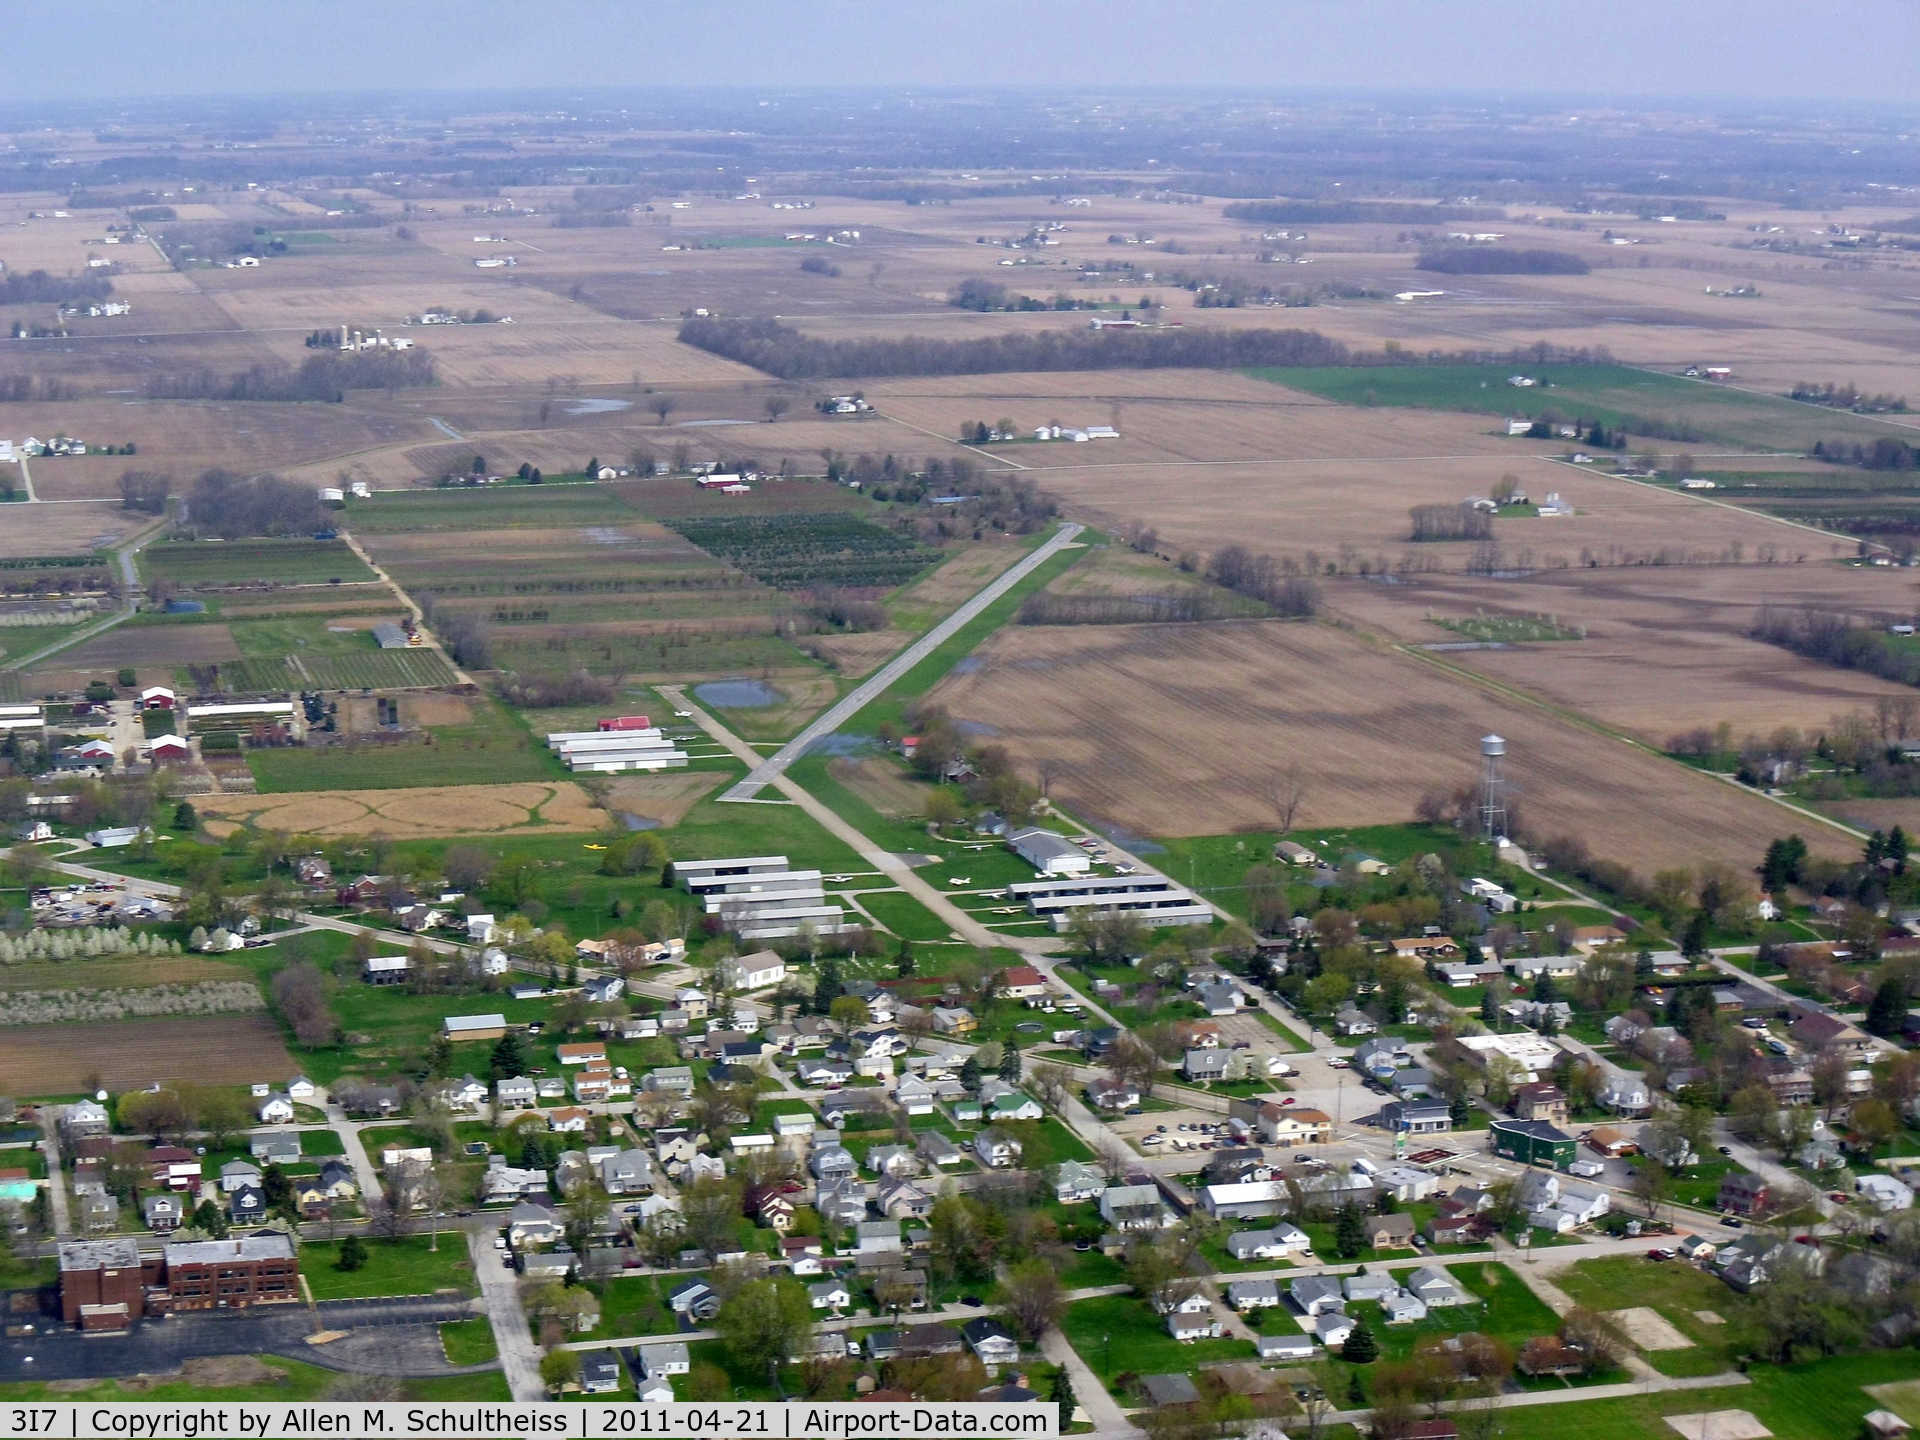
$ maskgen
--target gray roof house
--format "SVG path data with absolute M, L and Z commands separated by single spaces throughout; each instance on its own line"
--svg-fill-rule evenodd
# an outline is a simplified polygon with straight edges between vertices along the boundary
M 1289 1295 L 1295 1306 L 1305 1315 L 1315 1316 L 1332 1311 L 1340 1311 L 1345 1303 L 1340 1281 L 1333 1276 L 1313 1275 L 1293 1279 L 1289 1284 Z

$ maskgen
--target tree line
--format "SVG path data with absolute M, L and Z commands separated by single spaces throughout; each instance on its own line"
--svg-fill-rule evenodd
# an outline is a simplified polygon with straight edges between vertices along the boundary
M 1877 439 L 1870 445 L 1855 442 L 1828 440 L 1815 441 L 1809 453 L 1815 458 L 1838 464 L 1845 464 L 1869 470 L 1886 471 L 1904 471 L 1920 468 L 1920 451 L 1899 438 L 1889 436 Z
M 1920 653 L 1898 644 L 1895 637 L 1855 623 L 1851 618 L 1813 608 L 1766 605 L 1758 611 L 1751 633 L 1758 640 L 1791 650 L 1798 655 L 1842 668 L 1856 669 L 1899 684 L 1920 685 Z
M 1459 246 L 1421 252 L 1415 267 L 1428 272 L 1459 275 L 1533 274 L 1540 275 L 1585 275 L 1591 269 L 1584 259 L 1569 252 L 1541 248 L 1509 250 L 1491 246 Z
M 485 619 L 475 613 L 447 608 L 432 592 L 421 592 L 418 597 L 424 618 L 456 664 L 469 669 L 492 669 L 491 631 Z
M 1491 540 L 1493 533 L 1493 516 L 1464 504 L 1429 504 L 1411 507 L 1409 540 L 1413 542 L 1428 542 L 1470 540 Z
M 313 532 L 324 523 L 317 490 L 272 474 L 248 477 L 217 468 L 202 472 L 189 492 L 180 529 L 195 537 L 212 536 L 229 540 L 250 536 L 279 536 Z M 166 477 L 152 477 L 144 494 L 165 493 Z
M 282 362 L 263 363 L 223 375 L 207 367 L 152 376 L 142 391 L 147 399 L 305 402 L 310 401 L 341 402 L 349 389 L 400 389 L 429 387 L 437 383 L 435 362 L 425 352 L 376 350 L 351 353 L 318 353 L 307 357 L 297 369 Z
M 1879 413 L 1906 413 L 1909 407 L 1905 397 L 1889 393 L 1869 394 L 1848 382 L 1823 382 L 1797 381 L 1789 390 L 1788 399 L 1866 414 Z
M 1505 212 L 1498 208 L 1403 202 L 1338 201 L 1295 199 L 1281 199 L 1230 204 L 1223 209 L 1225 218 L 1264 224 L 1333 224 L 1357 222 L 1415 225 L 1457 220 L 1505 220 Z
M 97 300 L 106 298 L 114 291 L 111 281 L 104 273 L 55 275 L 41 268 L 23 272 L 0 272 L 0 304 L 61 303 L 77 300 Z
M 1018 622 L 1024 626 L 1151 623 L 1193 623 L 1238 618 L 1247 613 L 1213 592 L 1199 589 L 1169 589 L 1152 592 L 1128 594 L 1057 594 L 1042 590 L 1030 596 L 1019 609 Z
M 1051 331 L 952 341 L 927 338 L 833 340 L 808 336 L 775 320 L 695 318 L 682 325 L 679 340 L 786 380 L 803 379 L 1140 368 L 1230 368 L 1272 366 L 1338 366 L 1362 363 L 1346 345 L 1306 329 Z
M 1317 585 L 1307 576 L 1294 572 L 1292 567 L 1269 554 L 1255 554 L 1243 546 L 1231 545 L 1212 555 L 1207 570 L 1207 577 L 1223 588 L 1259 601 L 1283 618 L 1307 618 L 1316 613 L 1320 599 Z

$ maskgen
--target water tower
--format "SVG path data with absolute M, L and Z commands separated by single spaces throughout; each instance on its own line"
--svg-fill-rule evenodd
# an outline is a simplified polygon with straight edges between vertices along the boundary
M 1483 835 L 1490 839 L 1505 836 L 1508 818 L 1504 795 L 1503 763 L 1507 748 L 1504 738 L 1496 734 L 1488 734 L 1481 739 L 1480 748 L 1483 759 L 1483 780 L 1480 813 Z

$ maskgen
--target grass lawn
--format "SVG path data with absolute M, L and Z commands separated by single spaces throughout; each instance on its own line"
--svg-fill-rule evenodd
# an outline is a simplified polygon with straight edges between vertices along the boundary
M 859 901 L 875 919 L 896 935 L 914 941 L 944 941 L 950 938 L 951 929 L 936 917 L 918 900 L 903 891 L 861 895 Z
M 672 1335 L 679 1330 L 678 1320 L 666 1306 L 665 1295 L 684 1277 L 619 1274 L 593 1285 L 601 1297 L 601 1320 L 582 1338 L 605 1339 L 635 1335 Z
M 1653 1262 L 1638 1256 L 1614 1256 L 1582 1261 L 1556 1277 L 1560 1288 L 1576 1301 L 1596 1309 L 1615 1309 L 1633 1305 L 1653 1308 L 1693 1342 L 1692 1348 L 1646 1352 L 1647 1361 L 1660 1373 L 1677 1376 L 1712 1374 L 1731 1369 L 1741 1347 L 1738 1336 L 1751 1301 L 1705 1272 L 1681 1261 Z M 1725 1323 L 1713 1324 L 1697 1317 L 1696 1310 L 1719 1314 Z
M 489 1320 L 483 1316 L 467 1320 L 442 1324 L 440 1330 L 447 1358 L 450 1363 L 463 1366 L 485 1362 L 497 1358 L 497 1345 Z
M 1268 1011 L 1263 1008 L 1255 1008 L 1251 1012 L 1264 1027 L 1286 1042 L 1286 1049 L 1293 1051 L 1304 1051 L 1309 1048 L 1302 1038 Z
M 408 1236 L 394 1241 L 376 1240 L 367 1243 L 367 1261 L 361 1269 L 349 1272 L 337 1269 L 338 1242 L 307 1242 L 301 1249 L 301 1269 L 316 1300 L 381 1296 L 426 1295 L 448 1288 L 470 1296 L 477 1291 L 464 1236 L 454 1232 L 440 1235 L 438 1252 L 430 1250 L 430 1236 Z
M 1049 1115 L 1038 1121 L 1016 1121 L 1000 1122 L 994 1127 L 1003 1130 L 1022 1144 L 1021 1164 L 1025 1169 L 1038 1170 L 1070 1159 L 1086 1161 L 1094 1158 L 1091 1149 L 1056 1117 Z
M 1252 1345 L 1244 1339 L 1232 1338 L 1179 1343 L 1167 1331 L 1165 1322 L 1146 1301 L 1132 1294 L 1086 1298 L 1068 1305 L 1060 1327 L 1074 1349 L 1116 1395 L 1121 1392 L 1117 1377 L 1172 1372 L 1189 1373 L 1206 1363 L 1253 1358 Z
M 567 779 L 568 773 L 562 763 L 542 746 L 498 704 L 476 700 L 469 724 L 432 728 L 429 743 L 373 746 L 304 747 L 246 751 L 249 768 L 261 794 L 331 789 L 380 789 Z
M 1861 1417 L 1880 1405 L 1862 1387 L 1911 1378 L 1915 1367 L 1911 1350 L 1831 1357 L 1801 1365 L 1779 1367 L 1757 1366 L 1750 1372 L 1748 1385 L 1719 1389 L 1672 1392 L 1621 1399 L 1528 1408 L 1524 1427 L 1511 1430 L 1531 1440 L 1644 1440 L 1650 1436 L 1672 1437 L 1675 1433 L 1660 1417 L 1739 1408 L 1753 1413 L 1780 1440 L 1834 1440 L 1859 1434 Z
M 727 1376 L 728 1386 L 723 1396 L 708 1396 L 730 1400 L 769 1402 L 804 1393 L 799 1366 L 781 1366 L 781 1387 L 777 1389 L 763 1367 L 745 1365 L 721 1340 L 692 1341 L 689 1346 L 690 1373 L 672 1377 L 675 1400 L 691 1399 L 694 1378 L 704 1367 L 716 1367 Z

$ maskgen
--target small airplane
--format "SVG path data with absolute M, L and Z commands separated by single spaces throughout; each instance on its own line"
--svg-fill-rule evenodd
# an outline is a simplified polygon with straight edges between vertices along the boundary
M 584 844 L 583 848 L 593 851 L 603 851 L 607 848 L 603 845 L 589 842 Z

